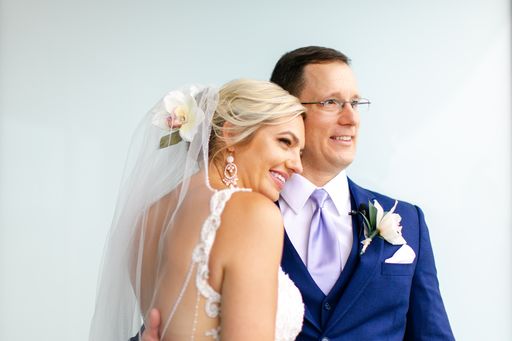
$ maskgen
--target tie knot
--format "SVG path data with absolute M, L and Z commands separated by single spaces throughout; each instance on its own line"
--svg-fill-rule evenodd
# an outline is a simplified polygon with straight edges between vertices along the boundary
M 311 195 L 310 197 L 317 206 L 318 207 L 322 208 L 326 200 L 329 196 L 329 194 L 323 189 L 316 189 Z

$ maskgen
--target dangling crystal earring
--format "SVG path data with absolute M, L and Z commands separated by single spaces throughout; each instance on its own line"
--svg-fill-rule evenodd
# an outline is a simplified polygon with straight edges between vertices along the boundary
M 237 174 L 237 167 L 235 163 L 234 162 L 234 158 L 232 154 L 231 154 L 227 156 L 226 161 L 226 165 L 224 169 L 224 176 L 222 179 L 223 182 L 227 187 L 232 188 L 237 187 L 237 183 L 238 179 Z

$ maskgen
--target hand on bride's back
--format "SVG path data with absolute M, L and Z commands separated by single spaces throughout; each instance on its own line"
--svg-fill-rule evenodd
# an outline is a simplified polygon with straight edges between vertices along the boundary
M 156 309 L 152 309 L 149 315 L 149 319 L 145 329 L 142 335 L 142 341 L 160 341 L 159 330 L 159 326 L 161 321 L 160 312 Z

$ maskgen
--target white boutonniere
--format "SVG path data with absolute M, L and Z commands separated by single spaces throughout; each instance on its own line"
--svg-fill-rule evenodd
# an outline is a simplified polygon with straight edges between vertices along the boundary
M 194 96 L 197 94 L 198 90 L 192 86 L 187 92 L 177 91 L 170 91 L 163 99 L 163 104 L 164 110 L 157 111 L 152 118 L 152 124 L 171 133 L 160 139 L 160 148 L 164 148 L 177 143 L 183 140 L 191 142 L 200 124 L 204 119 L 204 113 L 198 106 Z
M 400 224 L 401 220 L 401 216 L 394 212 L 399 201 L 395 201 L 395 203 L 391 210 L 386 212 L 378 202 L 376 199 L 373 203 L 369 202 L 368 210 L 360 210 L 354 213 L 361 215 L 365 226 L 364 231 L 365 239 L 361 242 L 363 245 L 360 255 L 364 254 L 366 250 L 371 243 L 374 237 L 377 236 L 394 245 L 398 245 L 407 244 L 401 233 L 402 227 Z

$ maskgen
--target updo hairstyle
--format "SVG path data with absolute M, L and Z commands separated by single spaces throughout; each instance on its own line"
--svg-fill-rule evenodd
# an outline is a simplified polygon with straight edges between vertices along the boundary
M 279 86 L 268 81 L 261 81 L 245 79 L 237 79 L 226 84 L 219 90 L 219 101 L 212 119 L 212 130 L 209 142 L 209 160 L 214 162 L 223 158 L 225 150 L 230 146 L 248 143 L 259 128 L 265 125 L 281 124 L 305 113 L 305 109 L 297 98 L 291 95 Z M 229 134 L 222 134 L 225 130 Z

